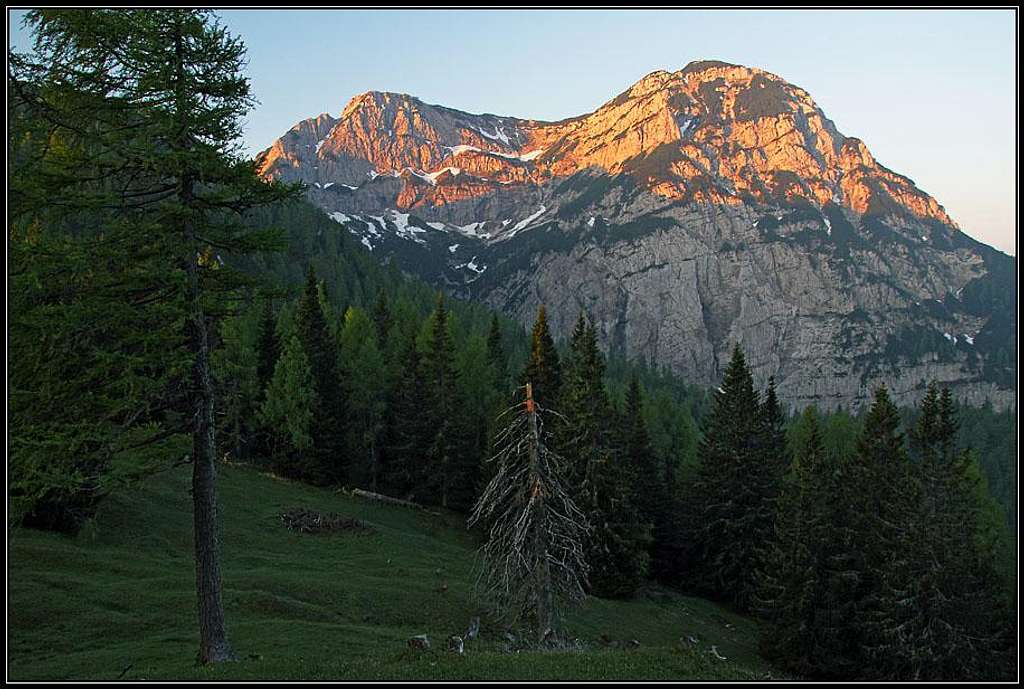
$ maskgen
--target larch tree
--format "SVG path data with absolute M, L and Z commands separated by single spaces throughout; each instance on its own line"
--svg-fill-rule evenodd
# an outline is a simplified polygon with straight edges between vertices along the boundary
M 362 309 L 350 307 L 346 312 L 339 343 L 343 361 L 349 424 L 351 456 L 355 459 L 353 463 L 353 476 L 376 492 L 382 479 L 380 461 L 380 444 L 386 411 L 385 388 L 378 380 L 385 374 L 385 361 L 378 342 L 376 325 Z
M 219 320 L 218 326 L 219 346 L 213 350 L 211 358 L 215 381 L 215 392 L 218 403 L 217 426 L 217 437 L 224 452 L 236 460 L 251 455 L 259 430 L 254 420 L 264 392 L 258 380 L 258 359 L 259 315 L 255 309 L 249 308 Z
M 255 393 L 252 405 L 259 409 L 266 397 L 266 392 L 275 372 L 275 368 L 282 352 L 282 344 L 279 332 L 279 318 L 273 307 L 273 301 L 269 296 L 264 299 L 262 308 L 259 313 L 258 328 L 255 348 L 256 370 Z M 253 439 L 251 446 L 254 452 L 268 455 L 273 452 L 273 437 L 275 429 L 264 424 L 257 419 L 255 424 L 251 424 Z
M 315 389 L 311 367 L 304 348 L 298 338 L 293 335 L 287 342 L 275 366 L 274 373 L 266 389 L 264 400 L 258 412 L 259 418 L 265 427 L 272 430 L 271 448 L 278 467 L 285 476 L 304 477 L 310 473 L 308 466 L 313 445 L 312 432 L 315 409 Z
M 456 365 L 460 390 L 459 397 L 462 406 L 461 423 L 466 433 L 465 452 L 462 464 L 467 476 L 460 477 L 455 503 L 469 510 L 490 478 L 488 468 L 494 465 L 485 461 L 492 453 L 494 427 L 492 422 L 508 404 L 508 395 L 504 385 L 498 382 L 496 372 L 489 355 L 487 343 L 484 333 L 477 331 L 466 334 L 456 352 Z
M 238 284 L 238 274 L 222 264 L 222 256 L 275 248 L 280 244 L 268 233 L 253 233 L 243 221 L 246 210 L 294 197 L 299 189 L 266 183 L 257 176 L 253 162 L 244 158 L 239 141 L 244 115 L 255 102 L 243 72 L 246 48 L 207 11 L 151 10 L 35 10 L 26 16 L 35 38 L 33 55 L 12 61 L 8 84 L 20 111 L 39 122 L 61 151 L 43 148 L 38 169 L 64 181 L 58 189 L 26 184 L 18 202 L 46 206 L 65 218 L 92 219 L 117 227 L 116 237 L 130 259 L 133 244 L 153 253 L 147 269 L 159 265 L 165 288 L 138 298 L 173 304 L 184 327 L 184 339 L 167 343 L 182 352 L 189 368 L 182 390 L 192 444 L 194 534 L 201 662 L 224 661 L 233 656 L 224 624 L 217 524 L 214 410 L 214 389 L 210 364 L 210 318 L 219 308 L 215 295 Z

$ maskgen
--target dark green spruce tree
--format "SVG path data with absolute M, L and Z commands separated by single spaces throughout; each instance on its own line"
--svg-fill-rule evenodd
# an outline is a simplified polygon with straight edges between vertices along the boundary
M 916 603 L 913 617 L 900 623 L 897 640 L 882 661 L 878 648 L 871 647 L 877 660 L 885 663 L 887 677 L 901 679 L 1005 679 L 1012 676 L 1012 632 L 1005 592 L 1007 587 L 1000 574 L 984 528 L 984 503 L 979 498 L 978 474 L 969 451 L 958 448 L 959 424 L 951 394 L 932 382 L 922 402 L 917 422 L 908 435 L 913 459 L 912 470 L 920 490 L 920 501 L 912 538 L 915 556 L 908 584 L 903 587 L 905 598 L 912 595 Z M 890 607 L 901 607 L 901 599 L 886 599 Z M 889 618 L 902 619 L 895 611 L 889 611 Z
M 884 679 L 902 675 L 902 650 L 909 641 L 908 633 L 921 613 L 921 588 L 916 580 L 923 544 L 916 539 L 919 522 L 920 487 L 913 477 L 898 410 L 891 400 L 884 385 L 877 389 L 858 441 L 851 476 L 856 492 L 851 495 L 854 508 L 853 550 L 862 557 L 858 571 L 857 613 L 853 617 L 853 636 L 863 655 L 863 671 Z
M 258 408 L 265 402 L 267 389 L 273 377 L 276 366 L 283 350 L 277 331 L 277 317 L 273 307 L 272 299 L 266 298 L 260 314 L 256 347 L 256 394 L 252 404 Z M 252 446 L 258 454 L 269 456 L 272 452 L 274 430 L 261 422 L 252 426 L 256 438 Z
M 674 475 L 652 449 L 645 419 L 643 394 L 636 374 L 631 377 L 621 418 L 621 438 L 619 442 L 623 461 L 629 468 L 634 477 L 633 490 L 640 520 L 651 527 L 651 539 L 649 545 L 650 569 L 655 578 L 670 578 L 676 563 L 676 552 L 673 513 L 673 497 Z
M 764 412 L 740 347 L 736 345 L 725 373 L 723 382 L 714 399 L 713 407 L 704 424 L 703 435 L 698 453 L 700 466 L 688 496 L 689 523 L 687 527 L 695 574 L 693 585 L 699 590 L 745 609 L 756 585 L 755 566 L 758 552 L 769 539 L 778 484 L 777 463 L 767 459 L 764 450 Z
M 338 483 L 345 480 L 346 474 L 343 459 L 345 430 L 344 425 L 344 397 L 338 367 L 338 347 L 324 311 L 320 288 L 314 269 L 309 266 L 304 290 L 299 300 L 296 316 L 296 329 L 298 337 L 305 350 L 313 376 L 315 391 L 314 417 L 311 432 L 313 443 L 313 459 L 305 475 L 306 480 L 320 484 Z
M 387 295 L 382 287 L 378 292 L 372 311 L 372 319 L 375 325 L 378 341 L 383 349 L 390 335 L 393 319 Z
M 752 600 L 752 608 L 764 620 L 759 644 L 765 657 L 802 676 L 813 677 L 828 676 L 828 664 L 835 652 L 834 626 L 827 564 L 833 539 L 831 531 L 834 517 L 832 503 L 837 493 L 835 466 L 826 453 L 814 407 L 808 407 L 800 420 L 802 441 L 796 448 L 792 471 L 788 474 L 780 497 L 774 531 L 761 555 L 756 592 Z
M 383 445 L 381 456 L 381 471 L 385 488 L 388 493 L 404 499 L 413 499 L 421 496 L 427 477 L 422 457 L 423 450 L 429 446 L 431 435 L 425 411 L 428 405 L 426 386 L 421 365 L 421 360 L 414 330 L 408 334 L 400 356 L 398 375 L 387 396 Z
M 575 502 L 587 517 L 592 528 L 587 538 L 586 559 L 590 565 L 589 588 L 594 595 L 607 598 L 626 598 L 634 593 L 647 573 L 649 560 L 650 525 L 643 522 L 635 503 L 635 474 L 618 442 L 615 431 L 621 424 L 608 397 L 604 382 L 605 363 L 597 344 L 596 332 L 582 313 L 574 329 L 559 408 L 564 416 L 562 427 L 559 432 L 561 453 L 566 459 L 570 472 L 570 485 Z
M 488 361 L 493 370 L 495 383 L 503 398 L 507 397 L 508 377 L 508 362 L 502 341 L 502 335 L 497 314 L 492 314 L 487 340 L 487 349 Z
M 472 454 L 473 429 L 460 394 L 460 386 L 455 365 L 455 350 L 451 335 L 450 316 L 443 294 L 438 294 L 435 309 L 428 322 L 426 340 L 421 359 L 426 403 L 422 413 L 431 434 L 429 443 L 424 449 L 426 499 L 447 508 L 465 511 L 473 505 L 478 484 L 480 457 Z
M 261 395 L 266 389 L 274 373 L 274 369 L 281 353 L 281 345 L 277 332 L 277 320 L 272 301 L 269 297 L 265 300 L 259 323 L 259 331 L 257 347 L 257 376 L 258 388 Z
M 780 489 L 782 477 L 790 468 L 790 459 L 786 434 L 786 416 L 777 395 L 774 376 L 770 376 L 760 408 L 760 417 L 762 437 L 761 444 L 765 464 L 770 474 L 766 478 L 767 483 L 766 490 L 769 494 L 777 495 Z

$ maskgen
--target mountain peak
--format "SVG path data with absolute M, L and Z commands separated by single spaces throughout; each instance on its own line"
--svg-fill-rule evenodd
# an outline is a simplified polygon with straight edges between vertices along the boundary
M 356 187 L 382 176 L 400 180 L 408 187 L 397 196 L 406 207 L 431 206 L 442 196 L 451 200 L 451 186 L 461 186 L 458 199 L 476 198 L 590 170 L 631 177 L 641 187 L 663 199 L 714 204 L 808 202 L 820 209 L 833 203 L 857 213 L 902 212 L 954 225 L 940 205 L 906 178 L 879 166 L 863 142 L 840 133 L 806 91 L 765 70 L 717 60 L 698 60 L 675 72 L 659 69 L 645 75 L 617 97 L 588 114 L 556 122 L 472 114 L 423 101 L 406 93 L 367 91 L 350 99 L 337 120 L 326 114 L 301 123 L 261 156 L 261 171 L 269 176 Z M 462 170 L 462 175 L 440 175 L 447 168 Z
M 387 107 L 391 105 L 406 105 L 423 103 L 418 98 L 404 93 L 374 90 L 370 90 L 354 96 L 346 105 L 341 114 L 342 120 L 363 108 L 373 108 L 378 109 Z
M 673 73 L 663 70 L 656 70 L 646 75 L 632 85 L 627 92 L 647 92 L 651 90 L 666 87 L 672 80 L 674 76 Z
M 681 71 L 684 73 L 696 73 L 711 69 L 733 68 L 750 69 L 740 65 L 726 62 L 714 59 L 700 59 L 689 62 Z

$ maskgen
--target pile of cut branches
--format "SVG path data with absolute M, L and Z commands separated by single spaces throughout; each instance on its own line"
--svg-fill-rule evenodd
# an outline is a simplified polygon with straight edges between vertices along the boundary
M 356 518 L 336 513 L 323 513 L 305 508 L 292 508 L 282 513 L 280 517 L 284 526 L 290 530 L 302 533 L 313 534 L 337 532 L 347 532 L 368 530 L 369 526 Z

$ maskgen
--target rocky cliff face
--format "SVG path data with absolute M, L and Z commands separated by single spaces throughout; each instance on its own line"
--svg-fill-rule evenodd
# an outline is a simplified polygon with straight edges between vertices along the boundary
M 793 405 L 856 406 L 882 381 L 904 402 L 916 401 L 929 378 L 947 382 L 962 399 L 1005 406 L 1015 404 L 1015 260 L 964 235 L 937 202 L 904 177 L 878 164 L 862 141 L 842 135 L 806 92 L 763 70 L 716 62 L 699 62 L 673 73 L 656 71 L 590 114 L 554 123 L 467 113 L 425 103 L 408 95 L 371 92 L 353 98 L 337 120 L 326 114 L 300 123 L 257 158 L 264 176 L 307 182 L 310 197 L 370 250 L 461 295 L 485 301 L 529 323 L 540 303 L 547 303 L 556 332 L 566 335 L 581 308 L 595 318 L 608 349 L 670 366 L 692 382 L 715 384 L 733 342 L 742 344 L 761 382 L 774 374 L 782 397 Z

